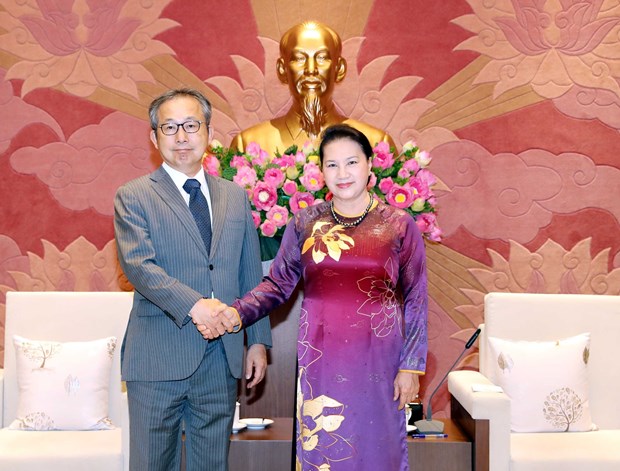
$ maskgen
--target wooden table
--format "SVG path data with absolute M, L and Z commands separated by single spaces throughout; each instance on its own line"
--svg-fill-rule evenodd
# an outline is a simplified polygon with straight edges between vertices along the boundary
M 291 471 L 292 452 L 293 417 L 289 418 L 274 418 L 274 423 L 263 430 L 251 430 L 245 429 L 235 434 L 231 434 L 230 442 L 229 463 L 230 471 Z
M 427 439 L 420 439 L 408 438 L 409 463 L 411 471 L 433 470 L 450 471 L 472 471 L 472 461 L 471 457 L 472 449 L 471 443 L 460 428 L 451 420 L 447 419 L 437 419 L 444 422 L 444 432 L 449 436 L 445 438 Z
M 263 430 L 244 430 L 236 434 L 232 434 L 229 458 L 230 471 L 287 471 L 291 470 L 292 446 L 292 434 L 293 418 L 275 418 L 272 425 Z M 452 471 L 471 471 L 471 443 L 455 423 L 450 420 L 443 420 L 445 424 L 445 431 L 447 438 L 429 440 L 408 438 L 409 460 L 411 471 L 431 470 Z

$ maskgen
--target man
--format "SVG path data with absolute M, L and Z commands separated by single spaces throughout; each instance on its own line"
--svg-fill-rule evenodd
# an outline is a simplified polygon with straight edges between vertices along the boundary
M 257 142 L 262 148 L 270 153 L 277 151 L 282 153 L 294 143 L 300 148 L 309 140 L 316 148 L 322 130 L 333 124 L 346 123 L 362 131 L 373 145 L 381 141 L 385 141 L 395 148 L 392 138 L 383 131 L 361 122 L 341 115 L 335 107 L 332 97 L 335 85 L 345 79 L 347 66 L 346 61 L 341 55 L 342 47 L 340 37 L 331 28 L 316 22 L 307 22 L 292 27 L 282 37 L 280 43 L 280 57 L 277 61 L 276 68 L 279 79 L 288 86 L 294 103 L 284 116 L 261 123 L 243 131 L 232 140 L 231 147 L 244 151 L 249 142 Z
M 206 174 L 201 165 L 202 157 L 212 137 L 210 126 L 211 106 L 205 97 L 195 90 L 182 89 L 168 91 L 150 104 L 151 139 L 164 161 L 161 167 L 151 174 L 129 182 L 118 190 L 115 201 L 115 231 L 120 263 L 128 279 L 135 287 L 134 302 L 122 348 L 122 374 L 127 386 L 130 422 L 130 470 L 147 471 L 178 469 L 181 455 L 181 432 L 184 427 L 187 470 L 226 470 L 228 449 L 238 381 L 242 371 L 243 332 L 224 335 L 218 340 L 205 341 L 193 323 L 207 326 L 220 334 L 232 331 L 232 325 L 209 314 L 220 305 L 213 297 L 228 303 L 255 286 L 262 277 L 257 235 L 252 219 L 246 193 L 235 184 Z M 263 379 L 266 366 L 265 346 L 271 343 L 269 323 L 247 329 L 248 347 L 246 377 L 251 378 L 250 388 Z

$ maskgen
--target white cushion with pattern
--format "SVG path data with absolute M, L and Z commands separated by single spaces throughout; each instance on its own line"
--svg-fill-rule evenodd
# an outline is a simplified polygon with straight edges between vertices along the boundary
M 498 383 L 511 399 L 511 429 L 515 432 L 558 432 L 589 431 L 593 429 L 589 405 L 588 372 L 588 364 L 590 341 L 590 333 L 585 333 L 570 338 L 554 341 L 514 341 L 492 337 L 488 337 L 489 353 L 497 369 L 495 373 Z
M 113 356 L 116 345 L 116 337 L 108 337 L 92 341 L 74 342 L 63 342 L 32 340 L 17 335 L 13 337 L 15 348 L 19 397 L 16 419 L 12 422 L 9 428 L 15 430 L 105 430 L 115 428 L 108 417 L 108 403 L 110 374 Z

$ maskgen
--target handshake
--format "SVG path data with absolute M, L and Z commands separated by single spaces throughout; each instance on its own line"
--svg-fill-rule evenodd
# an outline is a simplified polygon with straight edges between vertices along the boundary
M 226 333 L 238 332 L 241 328 L 241 320 L 236 310 L 216 299 L 202 298 L 192 308 L 189 314 L 193 322 L 203 338 L 209 340 L 214 339 Z

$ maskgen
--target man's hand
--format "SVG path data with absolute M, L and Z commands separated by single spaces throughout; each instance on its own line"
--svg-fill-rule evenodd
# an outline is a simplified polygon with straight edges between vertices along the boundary
M 230 307 L 214 299 L 210 299 L 206 301 L 216 301 L 218 302 L 212 304 L 214 316 L 213 321 L 222 323 L 220 324 L 226 327 L 226 332 L 237 332 L 240 328 L 241 324 L 239 316 L 235 309 Z M 217 338 L 224 333 L 212 326 L 194 321 L 196 327 L 203 337 L 204 339 L 209 340 Z M 228 327 L 232 325 L 232 329 Z
M 246 354 L 245 371 L 245 376 L 246 380 L 253 379 L 247 383 L 247 387 L 251 388 L 255 386 L 263 380 L 265 376 L 267 368 L 267 358 L 265 345 L 259 344 L 254 344 L 249 346 Z
M 399 371 L 394 381 L 394 401 L 400 400 L 398 409 L 402 410 L 407 403 L 412 402 L 417 396 L 420 388 L 419 379 L 419 375 L 411 372 L 403 371 Z
M 222 315 L 228 306 L 215 299 L 207 299 L 203 298 L 196 302 L 190 311 L 190 316 L 193 322 L 204 337 L 209 339 L 218 337 L 227 332 L 233 332 L 235 326 L 228 316 Z

